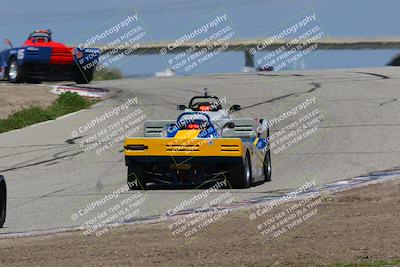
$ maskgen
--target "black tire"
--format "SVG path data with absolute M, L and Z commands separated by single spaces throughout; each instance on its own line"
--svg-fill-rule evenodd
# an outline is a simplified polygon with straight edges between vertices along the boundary
M 82 68 L 80 68 L 75 75 L 75 77 L 74 81 L 78 84 L 87 84 L 91 82 L 93 80 L 94 68 L 88 69 L 90 70 L 85 70 Z
M 128 166 L 127 180 L 127 184 L 128 184 L 130 190 L 135 190 L 140 189 L 145 190 L 146 188 L 146 181 L 144 173 L 144 167 L 141 165 L 138 165 L 134 166 Z
M 250 157 L 249 153 L 247 151 L 245 159 L 243 160 L 242 164 L 234 165 L 233 164 L 230 168 L 230 176 L 229 182 L 232 187 L 232 188 L 237 189 L 248 188 L 251 186 L 252 182 L 251 164 Z
M 20 83 L 24 82 L 24 77 L 22 69 L 18 64 L 16 58 L 14 57 L 9 60 L 9 61 L 7 69 L 7 77 L 9 82 L 12 83 Z
M 271 156 L 270 149 L 268 149 L 264 158 L 263 169 L 264 177 L 264 182 L 270 182 L 272 179 L 272 171 Z
M 30 78 L 25 78 L 25 82 L 27 83 L 34 84 L 41 84 L 42 82 L 41 80 Z
M 7 194 L 6 185 L 5 181 L 1 175 L 0 177 L 0 228 L 2 228 L 5 222 L 6 216 L 6 210 Z

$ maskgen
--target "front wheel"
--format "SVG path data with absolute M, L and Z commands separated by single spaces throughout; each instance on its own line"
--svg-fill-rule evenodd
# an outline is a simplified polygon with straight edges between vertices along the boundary
M 23 74 L 22 70 L 18 64 L 16 59 L 14 58 L 12 58 L 9 62 L 7 75 L 9 83 L 18 83 L 23 82 Z

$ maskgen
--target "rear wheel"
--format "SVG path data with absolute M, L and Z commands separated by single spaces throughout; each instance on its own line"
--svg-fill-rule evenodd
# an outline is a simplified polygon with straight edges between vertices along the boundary
M 134 166 L 128 166 L 127 180 L 127 184 L 128 184 L 130 190 L 142 189 L 145 190 L 146 188 L 146 182 L 144 174 L 144 167 L 141 165 L 136 165 Z
M 6 216 L 6 206 L 7 196 L 6 189 L 6 185 L 4 181 L 0 181 L 0 229 L 4 224 Z
M 23 82 L 23 75 L 22 70 L 18 65 L 17 61 L 15 58 L 11 58 L 8 65 L 8 70 L 7 74 L 8 80 L 10 83 L 18 83 Z
M 232 165 L 230 168 L 230 185 L 235 189 L 248 188 L 251 186 L 252 180 L 251 165 L 250 156 L 248 152 L 247 151 L 243 164 L 236 165 Z

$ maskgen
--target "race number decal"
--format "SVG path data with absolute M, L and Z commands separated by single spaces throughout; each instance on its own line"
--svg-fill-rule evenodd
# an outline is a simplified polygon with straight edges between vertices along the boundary
M 20 49 L 18 50 L 17 59 L 23 59 L 24 57 L 24 49 Z

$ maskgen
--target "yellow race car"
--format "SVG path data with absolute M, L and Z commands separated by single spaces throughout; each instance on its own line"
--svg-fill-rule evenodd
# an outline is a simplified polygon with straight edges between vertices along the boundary
M 145 136 L 141 138 L 126 138 L 124 144 L 125 161 L 128 168 L 128 184 L 131 189 L 146 189 L 149 183 L 160 183 L 175 186 L 199 185 L 210 182 L 227 179 L 229 188 L 248 188 L 253 184 L 271 181 L 271 159 L 268 141 L 269 137 L 268 123 L 264 120 L 240 118 L 236 118 L 236 113 L 241 109 L 239 105 L 234 105 L 228 109 L 223 109 L 224 99 L 208 95 L 207 91 L 203 96 L 196 96 L 191 99 L 188 106 L 179 105 L 178 109 L 184 112 L 178 116 L 177 121 L 163 120 L 156 120 L 146 121 L 144 125 Z

